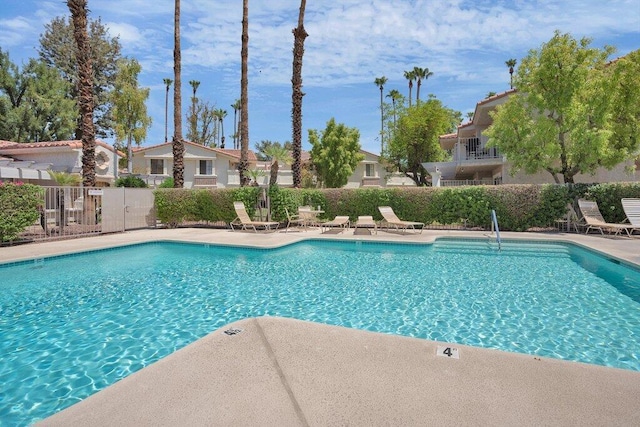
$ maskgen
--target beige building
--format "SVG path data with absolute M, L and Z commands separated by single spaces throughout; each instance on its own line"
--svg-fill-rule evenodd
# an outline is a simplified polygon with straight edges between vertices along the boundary
M 511 175 L 508 160 L 495 148 L 487 147 L 488 137 L 482 133 L 492 124 L 492 119 L 489 113 L 498 106 L 506 102 L 509 96 L 515 93 L 515 88 L 485 99 L 477 103 L 472 120 L 459 126 L 456 133 L 440 136 L 440 146 L 450 154 L 451 160 L 446 162 L 435 162 L 423 163 L 424 168 L 431 174 L 433 186 L 482 185 L 513 184 L 538 184 L 554 182 L 552 175 L 546 171 L 530 175 L 522 172 Z M 623 162 L 611 170 L 601 168 L 593 175 L 578 174 L 574 178 L 576 183 L 613 182 L 621 182 L 640 181 L 640 160 Z M 629 173 L 627 169 L 632 169 L 635 165 L 636 173 Z
M 81 175 L 82 169 L 82 142 L 78 140 L 28 143 L 19 143 L 8 141 L 0 141 L 0 180 L 7 181 L 16 181 L 51 186 L 56 184 L 49 175 L 48 170 L 59 171 Z M 119 153 L 111 146 L 97 139 L 96 144 L 96 180 L 98 186 L 107 186 L 112 185 L 117 177 L 117 167 L 118 161 L 123 155 Z

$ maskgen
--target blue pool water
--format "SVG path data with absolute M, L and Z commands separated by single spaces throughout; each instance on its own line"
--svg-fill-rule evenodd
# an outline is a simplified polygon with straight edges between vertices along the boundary
M 501 253 L 485 241 L 440 240 L 433 245 L 402 245 L 360 242 L 311 241 L 271 250 L 250 249 L 174 243 L 154 243 L 0 266 L 0 425 L 25 425 L 41 419 L 84 398 L 226 324 L 243 318 L 266 315 L 287 317 L 401 335 L 512 351 L 640 371 L 640 272 L 577 247 L 556 244 L 503 242 Z

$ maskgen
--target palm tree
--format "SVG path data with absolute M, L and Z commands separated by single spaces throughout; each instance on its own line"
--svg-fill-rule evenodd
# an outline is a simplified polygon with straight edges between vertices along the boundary
M 297 27 L 292 30 L 294 37 L 293 60 L 292 93 L 292 124 L 293 162 L 292 166 L 293 184 L 294 188 L 300 188 L 302 184 L 301 158 L 302 144 L 302 101 L 304 94 L 302 91 L 302 69 L 304 49 L 304 42 L 308 34 L 304 27 L 304 16 L 306 5 L 306 0 L 301 0 Z
M 279 144 L 273 144 L 264 149 L 264 154 L 271 160 L 270 177 L 269 186 L 274 186 L 277 182 L 277 177 L 280 163 L 289 163 L 293 160 L 289 150 Z
M 389 91 L 389 92 L 386 96 L 386 97 L 391 98 L 393 108 L 394 128 L 396 127 L 396 104 L 402 97 L 401 93 L 397 90 L 393 89 Z
M 190 133 L 194 136 L 198 134 L 198 125 L 197 102 L 197 98 L 196 93 L 198 88 L 200 84 L 200 81 L 194 80 L 190 80 L 189 83 L 192 88 L 192 95 L 191 102 L 192 100 L 191 109 L 191 114 L 189 119 Z M 186 137 L 189 138 L 189 132 Z M 197 142 L 196 140 L 191 142 Z
M 514 66 L 515 68 L 517 62 L 516 59 L 510 59 L 505 62 L 505 63 L 508 68 L 509 66 L 510 82 L 510 88 L 513 89 L 513 80 Z
M 428 68 L 426 68 L 414 67 L 413 73 L 417 81 L 417 84 L 416 101 L 418 105 L 420 101 L 420 90 L 423 78 L 426 81 L 429 77 L 433 75 L 433 72 L 430 72 Z
M 240 135 L 240 146 L 241 152 L 240 157 L 240 161 L 238 165 L 241 186 L 245 186 L 250 183 L 250 179 L 247 174 L 249 164 L 248 159 L 249 140 L 248 123 L 248 44 L 249 40 L 248 29 L 248 0 L 243 0 L 242 36 L 241 37 L 242 44 L 241 51 L 241 112 Z
M 173 80 L 168 78 L 164 78 L 163 81 L 166 86 L 165 103 L 165 143 L 168 142 L 168 99 L 169 91 L 170 87 L 173 82 Z
M 220 128 L 218 130 L 218 139 L 220 142 L 220 148 L 225 148 L 225 141 L 224 130 L 223 121 L 224 119 L 227 115 L 227 111 L 221 108 L 214 111 L 214 114 L 216 118 L 220 124 Z M 221 133 L 221 138 L 220 136 Z
M 184 144 L 182 136 L 181 107 L 181 59 L 180 36 L 180 0 L 175 0 L 174 25 L 174 78 L 175 82 L 174 87 L 174 134 L 172 143 L 173 159 L 173 168 L 174 188 L 182 188 L 184 184 Z
M 381 140 L 381 149 L 380 153 L 382 154 L 384 147 L 384 119 L 383 98 L 383 94 L 384 86 L 388 80 L 385 76 L 381 76 L 383 77 L 375 78 L 374 83 L 380 90 L 380 100 L 381 122 L 381 134 L 380 132 Z
M 232 147 L 237 150 L 237 139 L 238 135 L 237 120 L 237 113 L 238 111 L 241 107 L 241 103 L 239 99 L 236 99 L 234 103 L 230 106 L 234 109 L 234 123 L 233 142 L 234 146 Z
M 87 0 L 68 0 L 67 5 L 72 16 L 73 28 L 73 33 L 77 48 L 77 56 L 79 95 L 78 103 L 80 108 L 83 152 L 82 159 L 82 166 L 83 186 L 92 187 L 96 185 L 95 136 L 95 131 L 93 119 L 93 80 L 91 56 L 91 52 L 87 27 Z
M 413 70 L 409 71 L 404 71 L 404 77 L 408 80 L 409 92 L 409 107 L 411 107 L 412 96 L 413 80 L 415 79 L 415 75 Z

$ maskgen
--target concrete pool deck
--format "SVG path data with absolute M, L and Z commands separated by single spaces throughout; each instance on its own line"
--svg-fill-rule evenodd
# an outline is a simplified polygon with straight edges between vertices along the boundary
M 426 425 L 452 423 L 459 425 L 640 425 L 640 372 L 624 370 L 526 355 L 369 332 L 289 319 L 264 317 L 243 320 L 224 327 L 40 423 L 44 425 L 338 425 Z M 376 235 L 353 235 L 353 229 L 341 234 L 321 234 L 317 231 L 260 234 L 220 230 L 186 229 L 146 230 L 94 237 L 0 248 L 0 263 L 156 240 L 167 240 L 272 247 L 309 238 L 330 238 L 414 242 L 431 242 L 437 237 L 484 237 L 487 232 L 425 230 L 421 235 L 380 232 Z M 640 238 L 617 238 L 555 233 L 502 233 L 502 239 L 557 240 L 575 243 L 640 266 Z M 438 346 L 453 347 L 459 349 L 459 359 L 436 355 Z

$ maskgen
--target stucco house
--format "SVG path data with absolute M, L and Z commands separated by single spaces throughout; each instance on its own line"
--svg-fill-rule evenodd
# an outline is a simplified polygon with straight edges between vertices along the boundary
M 48 170 L 61 171 L 80 175 L 82 170 L 82 142 L 79 140 L 20 143 L 9 141 L 0 141 L 0 180 L 7 181 L 18 181 L 42 185 L 57 185 L 49 175 Z M 97 139 L 95 156 L 96 160 L 96 180 L 98 186 L 111 186 L 117 177 L 117 169 L 118 161 L 123 155 L 107 144 Z
M 433 162 L 423 163 L 424 168 L 431 174 L 433 186 L 480 185 L 521 184 L 531 184 L 554 183 L 553 177 L 546 171 L 530 175 L 521 172 L 511 175 L 508 159 L 495 148 L 487 147 L 488 137 L 482 133 L 492 124 L 492 119 L 489 113 L 508 100 L 509 96 L 516 93 L 515 88 L 479 101 L 476 105 L 472 120 L 459 126 L 456 133 L 448 134 L 440 136 L 439 140 L 441 147 L 449 153 L 451 160 L 444 162 Z M 619 182 L 640 181 L 640 161 L 627 161 L 610 170 L 603 168 L 599 169 L 595 175 L 579 174 L 574 177 L 575 182 L 587 183 L 604 182 Z M 635 165 L 636 169 L 635 173 L 630 174 L 627 169 Z
M 184 165 L 184 188 L 217 188 L 236 187 L 240 186 L 240 177 L 237 168 L 240 158 L 240 150 L 213 148 L 190 142 L 185 140 Z M 133 174 L 142 178 L 151 186 L 156 186 L 166 179 L 173 176 L 173 157 L 172 142 L 152 146 L 137 148 L 133 150 Z M 377 155 L 360 150 L 365 157 L 356 168 L 345 187 L 354 188 L 386 185 L 385 176 Z M 248 156 L 249 164 L 249 169 L 261 171 L 256 181 L 259 185 L 264 186 L 268 185 L 271 165 L 269 161 L 259 161 L 254 152 L 249 150 Z M 281 164 L 278 174 L 278 184 L 284 187 L 293 186 L 293 179 L 291 165 Z M 310 159 L 309 152 L 302 151 L 302 161 L 307 163 Z

